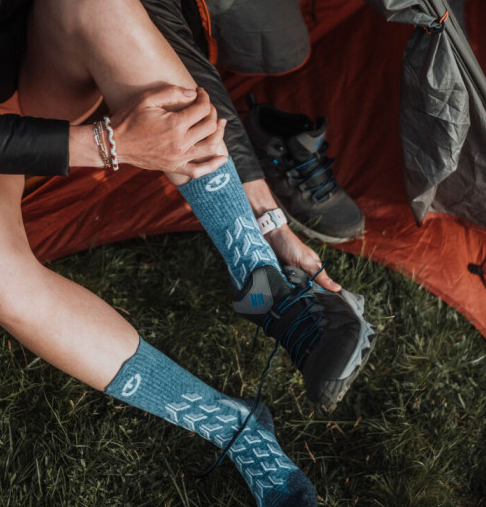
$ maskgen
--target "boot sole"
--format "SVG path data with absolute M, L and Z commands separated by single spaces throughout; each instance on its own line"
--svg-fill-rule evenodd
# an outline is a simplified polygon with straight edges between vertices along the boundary
M 326 381 L 323 394 L 317 403 L 322 410 L 329 413 L 333 411 L 349 389 L 354 381 L 366 364 L 376 344 L 376 336 L 370 324 L 364 320 L 363 316 L 364 308 L 364 299 L 344 290 L 342 292 L 347 302 L 351 305 L 359 319 L 361 324 L 358 344 L 353 355 L 349 360 L 342 374 L 346 374 L 345 378 Z M 352 371 L 346 375 L 347 370 Z
M 324 412 L 329 413 L 334 410 L 352 385 L 354 381 L 366 364 L 376 344 L 376 336 L 373 334 L 368 337 L 370 341 L 370 347 L 366 349 L 366 353 L 362 358 L 361 363 L 351 375 L 345 379 L 336 381 L 330 381 L 328 390 L 329 397 L 326 396 L 325 400 L 321 400 L 318 405 Z

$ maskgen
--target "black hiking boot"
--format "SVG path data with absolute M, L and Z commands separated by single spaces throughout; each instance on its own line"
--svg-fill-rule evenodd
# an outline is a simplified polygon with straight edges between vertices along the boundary
M 291 288 L 279 272 L 273 266 L 264 266 L 254 271 L 242 289 L 236 295 L 232 305 L 236 312 L 261 327 L 267 335 L 274 337 L 288 352 L 296 367 L 302 372 L 309 399 L 327 411 L 332 411 L 344 395 L 367 360 L 374 345 L 374 335 L 370 325 L 363 319 L 364 297 L 342 290 L 338 293 L 329 292 L 318 286 L 300 268 L 284 267 L 285 275 L 294 288 Z
M 332 168 L 333 159 L 326 157 L 328 145 L 325 139 L 327 125 L 324 118 L 318 118 L 315 126 L 307 115 L 287 113 L 269 104 L 257 104 L 251 94 L 247 100 L 250 111 L 244 122 L 246 128 L 257 155 L 269 186 L 277 202 L 297 230 L 311 238 L 315 238 L 330 244 L 341 243 L 352 239 L 361 237 L 364 231 L 364 217 L 360 209 L 339 185 L 333 177 Z

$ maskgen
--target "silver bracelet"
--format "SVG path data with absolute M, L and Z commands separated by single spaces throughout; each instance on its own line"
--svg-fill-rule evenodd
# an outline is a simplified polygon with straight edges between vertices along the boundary
M 111 126 L 109 117 L 105 115 L 104 120 L 106 129 L 108 133 L 110 145 L 111 146 L 110 153 L 111 157 L 110 158 L 110 163 L 114 171 L 117 171 L 119 168 L 118 159 L 116 149 L 116 144 L 114 138 L 114 132 Z

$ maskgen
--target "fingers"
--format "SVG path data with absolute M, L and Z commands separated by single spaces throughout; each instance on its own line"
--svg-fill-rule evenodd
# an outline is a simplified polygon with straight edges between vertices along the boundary
M 315 282 L 323 288 L 332 292 L 336 292 L 340 291 L 342 287 L 331 279 L 327 274 L 325 270 L 324 270 L 315 278 Z M 307 274 L 311 274 L 310 272 L 306 270 Z M 315 272 L 317 270 L 314 270 L 314 274 Z
M 178 169 L 178 173 L 186 175 L 194 179 L 196 179 L 200 177 L 213 172 L 225 163 L 227 162 L 228 158 L 222 155 L 220 156 L 216 156 L 210 159 L 203 162 L 190 162 L 183 168 Z
M 190 146 L 194 146 L 195 144 L 208 137 L 215 133 L 218 128 L 217 117 L 217 113 L 215 108 L 212 106 L 209 114 L 199 122 L 193 126 L 190 127 L 187 133 L 186 139 Z
M 285 264 L 298 267 L 307 273 L 309 276 L 313 276 L 321 267 L 322 263 L 317 253 L 301 241 L 291 230 L 287 224 L 270 232 L 266 237 L 282 264 Z M 333 281 L 323 269 L 315 279 L 316 283 L 325 289 L 334 292 L 341 290 L 341 286 Z
M 223 139 L 224 137 L 225 127 L 227 122 L 224 118 L 217 122 L 216 131 L 207 137 L 202 138 L 197 144 L 190 149 L 187 153 L 189 160 L 196 161 L 214 156 L 217 154 L 221 155 L 226 152 Z
M 191 104 L 184 109 L 176 113 L 181 124 L 187 129 L 195 125 L 212 113 L 213 107 L 210 102 L 208 94 L 204 90 L 199 88 L 197 91 L 197 97 L 193 104 Z M 215 121 L 215 117 L 213 121 Z
M 192 161 L 188 163 L 183 167 L 179 168 L 177 172 L 193 178 L 198 178 L 214 171 L 227 162 L 228 158 L 224 155 L 216 155 L 218 148 L 220 149 L 223 142 L 224 130 L 227 123 L 225 119 L 221 119 L 217 123 L 216 131 L 211 135 L 200 142 L 185 154 Z
M 301 267 L 308 275 L 312 276 L 321 268 L 322 264 L 320 259 L 316 252 L 308 247 L 307 246 L 308 250 L 305 255 L 302 259 L 300 268 Z M 324 269 L 315 277 L 315 282 L 323 288 L 330 291 L 334 292 L 338 292 L 342 287 L 331 279 Z

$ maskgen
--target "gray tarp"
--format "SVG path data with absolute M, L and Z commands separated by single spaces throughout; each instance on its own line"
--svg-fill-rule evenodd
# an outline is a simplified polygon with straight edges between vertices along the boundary
M 400 131 L 403 149 L 406 185 L 412 209 L 418 221 L 422 221 L 428 211 L 438 211 L 458 216 L 486 227 L 486 80 L 461 28 L 446 0 L 365 0 L 389 20 L 417 25 L 404 53 L 401 95 Z M 447 11 L 450 16 L 441 25 L 439 21 Z

